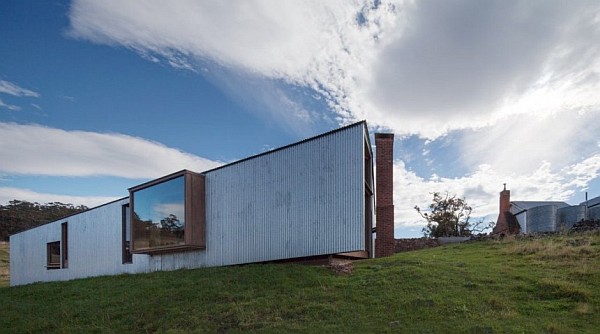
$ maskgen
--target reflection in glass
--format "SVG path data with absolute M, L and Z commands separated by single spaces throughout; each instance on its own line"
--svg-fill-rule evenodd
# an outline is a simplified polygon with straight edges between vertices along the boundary
M 134 192 L 133 212 L 133 232 L 134 250 L 168 246 L 184 245 L 185 210 L 184 203 L 184 175 L 143 189 Z
M 132 263 L 133 257 L 132 259 L 131 246 L 131 231 L 130 216 L 131 218 L 130 209 L 130 204 L 125 204 L 122 208 L 123 217 L 122 224 L 123 224 L 122 231 L 123 231 L 122 242 L 123 251 L 122 252 L 122 263 Z
M 47 251 L 48 255 L 47 262 L 47 268 L 52 269 L 60 268 L 60 243 L 61 242 L 57 241 L 56 242 L 52 242 L 47 244 Z

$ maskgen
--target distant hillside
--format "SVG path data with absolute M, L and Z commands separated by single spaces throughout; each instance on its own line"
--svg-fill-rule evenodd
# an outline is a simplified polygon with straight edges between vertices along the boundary
M 189 333 L 290 332 L 323 333 L 597 333 L 600 323 L 600 233 L 596 232 L 532 239 L 472 242 L 397 254 L 388 258 L 357 261 L 350 273 L 338 274 L 329 268 L 294 264 L 260 264 L 95 278 L 0 289 L 0 326 L 3 332 L 34 332 Z
M 27 201 L 14 200 L 5 205 L 0 205 L 0 240 L 8 241 L 10 235 L 29 228 L 74 214 L 89 209 L 82 205 L 76 206 L 69 204 L 65 204 L 58 202 L 43 204 L 27 202 Z

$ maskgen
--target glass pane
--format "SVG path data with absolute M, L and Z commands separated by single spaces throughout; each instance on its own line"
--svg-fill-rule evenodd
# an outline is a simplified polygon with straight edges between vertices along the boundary
M 130 217 L 130 209 L 129 205 L 125 205 L 123 208 L 124 212 L 123 216 L 125 221 L 124 220 L 125 228 L 125 241 L 128 243 L 130 240 L 131 235 L 130 228 L 131 230 Z
M 127 204 L 122 207 L 123 216 L 123 220 L 122 222 L 123 226 L 122 231 L 123 229 L 123 241 L 122 239 L 123 254 L 122 263 L 132 263 L 131 244 L 130 240 L 131 237 L 130 208 L 129 204 Z
M 48 262 L 48 266 L 60 266 L 60 242 L 51 242 L 53 243 L 48 243 L 48 249 L 49 255 Z
M 160 183 L 156 185 L 133 192 L 133 208 L 134 212 L 133 219 L 133 232 L 134 250 L 168 246 L 175 246 L 185 244 L 184 235 L 185 220 L 184 211 L 184 175 L 174 179 Z

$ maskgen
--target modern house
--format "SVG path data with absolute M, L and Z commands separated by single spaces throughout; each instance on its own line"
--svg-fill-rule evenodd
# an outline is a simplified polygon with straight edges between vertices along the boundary
M 600 196 L 583 202 L 578 205 L 570 205 L 564 202 L 556 201 L 510 201 L 510 190 L 507 190 L 505 185 L 504 189 L 500 194 L 500 210 L 496 225 L 493 231 L 494 234 L 526 234 L 542 232 L 552 232 L 571 229 L 574 224 L 583 220 L 593 220 L 600 219 Z
M 286 146 L 199 173 L 183 170 L 130 188 L 128 196 L 86 211 L 21 232 L 10 236 L 10 286 L 43 281 L 67 280 L 86 277 L 230 265 L 281 260 L 300 260 L 340 256 L 359 258 L 392 255 L 394 250 L 392 185 L 393 134 L 375 134 L 377 169 L 377 181 L 374 176 L 372 147 L 367 124 L 363 121 Z

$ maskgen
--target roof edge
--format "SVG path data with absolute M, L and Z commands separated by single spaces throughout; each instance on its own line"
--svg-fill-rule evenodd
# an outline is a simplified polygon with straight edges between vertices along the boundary
M 83 211 L 65 216 L 57 219 L 39 224 L 28 228 L 13 234 L 9 235 L 9 237 L 28 231 L 39 227 L 70 218 L 71 217 L 85 213 L 99 208 L 105 206 L 121 201 L 127 199 L 129 199 L 129 195 L 125 197 L 119 198 L 109 202 L 101 204 L 91 208 L 89 208 Z
M 368 129 L 366 119 L 358 122 L 350 124 L 346 126 L 339 128 L 307 138 L 284 146 L 279 147 L 275 149 L 257 154 L 249 156 L 245 158 L 228 163 L 200 173 L 200 174 L 204 174 L 216 171 L 220 169 L 224 168 L 253 159 L 270 154 L 289 148 L 295 146 L 327 136 L 332 134 L 346 130 L 353 127 L 361 125 Z

